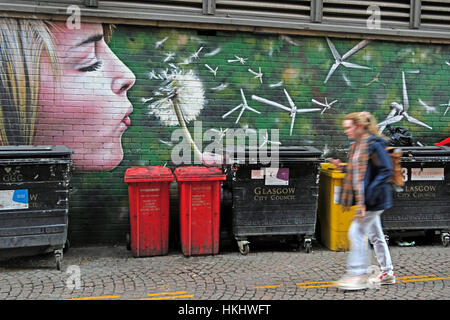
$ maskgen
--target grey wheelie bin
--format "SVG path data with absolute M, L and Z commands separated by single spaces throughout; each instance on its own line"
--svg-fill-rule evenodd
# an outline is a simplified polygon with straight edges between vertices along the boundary
M 34 255 L 49 252 L 54 252 L 57 270 L 60 270 L 63 251 L 67 241 L 69 192 L 72 162 L 71 158 L 72 150 L 64 146 L 2 146 L 0 150 L 0 257 L 5 258 Z
M 313 147 L 291 146 L 279 148 L 279 163 L 278 167 L 272 167 L 268 164 L 264 165 L 258 160 L 250 161 L 252 154 L 248 147 L 241 156 L 236 155 L 232 170 L 232 230 L 240 251 L 244 255 L 249 253 L 249 237 L 278 236 L 293 236 L 304 246 L 307 252 L 311 252 L 311 242 L 315 234 L 317 201 L 318 195 L 318 183 L 321 151 Z
M 448 245 L 450 237 L 450 147 L 444 146 L 426 146 L 424 147 L 398 147 L 402 152 L 401 165 L 405 184 L 402 191 L 393 191 L 394 197 L 393 207 L 382 214 L 382 225 L 387 238 L 393 234 L 406 236 L 420 233 L 424 234 L 428 232 L 439 234 L 444 246 Z

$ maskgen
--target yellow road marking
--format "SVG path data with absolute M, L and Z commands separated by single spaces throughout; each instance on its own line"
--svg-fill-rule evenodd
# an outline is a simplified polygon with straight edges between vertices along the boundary
M 62 299 L 65 300 L 87 300 L 104 299 L 113 299 L 121 297 L 119 296 L 99 296 L 95 297 L 86 297 L 76 298 Z
M 339 281 L 316 281 L 314 282 L 310 282 L 296 283 L 296 285 L 301 285 L 314 284 L 329 283 L 336 283 Z
M 259 286 L 254 286 L 253 288 L 257 289 L 272 288 L 276 288 L 282 286 L 282 284 L 278 284 L 280 285 L 275 285 Z
M 188 294 L 190 295 L 181 295 L 167 296 L 163 296 L 150 298 L 136 299 L 139 300 L 166 300 L 170 299 L 185 298 L 191 298 L 195 296 L 192 294 Z
M 425 275 L 411 276 L 397 277 L 397 279 L 401 279 L 401 280 L 403 279 L 418 278 L 435 277 L 437 277 L 436 275 L 432 274 L 430 275 Z
M 437 277 L 434 273 L 429 275 L 406 276 L 401 277 L 397 277 L 396 282 L 397 283 L 419 282 L 420 281 L 432 281 L 439 280 L 450 279 L 450 276 L 446 277 Z M 312 282 L 308 282 L 296 283 L 299 287 L 305 289 L 314 288 L 333 287 L 337 286 L 338 281 L 314 281 Z
M 167 292 L 157 293 L 147 294 L 147 296 L 151 296 L 168 295 L 179 295 L 184 294 L 187 292 L 185 291 L 179 291 L 177 292 Z
M 320 285 L 304 286 L 300 286 L 300 288 L 306 289 L 311 288 L 315 288 L 330 287 L 334 287 L 338 285 L 336 284 L 330 284 L 326 285 Z
M 433 278 L 425 278 L 415 279 L 405 280 L 401 280 L 402 283 L 414 282 L 425 281 L 432 281 L 439 280 L 450 279 L 450 277 L 437 277 Z

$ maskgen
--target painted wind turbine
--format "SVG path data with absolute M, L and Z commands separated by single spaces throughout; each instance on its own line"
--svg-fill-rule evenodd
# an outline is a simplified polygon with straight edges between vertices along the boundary
M 447 107 L 444 113 L 444 117 L 445 116 L 450 108 L 450 99 L 449 102 L 446 104 L 442 104 L 439 106 L 443 106 Z
M 325 103 L 322 103 L 314 99 L 312 99 L 312 102 L 317 104 L 323 106 L 324 108 L 321 113 L 322 115 L 325 111 L 326 110 L 331 109 L 331 107 L 334 103 L 338 101 L 339 100 L 335 100 L 329 103 L 327 102 L 327 98 L 325 98 Z
M 290 112 L 291 121 L 290 130 L 290 135 L 292 135 L 293 128 L 295 120 L 295 117 L 297 113 L 302 113 L 320 111 L 322 110 L 319 108 L 302 109 L 298 109 L 285 89 L 283 89 L 289 103 L 290 107 L 290 108 L 273 101 L 258 97 L 259 96 L 252 95 L 252 99 L 261 102 L 287 111 Z
M 357 45 L 347 52 L 341 57 L 334 45 L 328 37 L 326 37 L 327 42 L 333 55 L 335 62 L 332 66 L 324 82 L 325 84 L 331 76 L 341 63 L 345 67 L 349 68 L 368 69 L 372 68 L 351 63 L 344 61 L 346 59 L 350 57 L 365 47 L 370 43 L 370 40 L 364 40 L 357 44 Z
M 390 106 L 391 110 L 386 119 L 378 124 L 379 128 L 379 132 L 382 132 L 388 124 L 392 124 L 400 121 L 404 118 L 409 122 L 431 129 L 431 127 L 424 123 L 414 118 L 407 113 L 409 106 L 409 102 L 407 92 L 405 77 L 403 70 L 402 73 L 403 91 L 402 89 L 403 97 L 403 105 L 396 102 L 392 102 Z
M 240 89 L 241 94 L 242 98 L 242 103 L 237 106 L 222 116 L 222 118 L 225 118 L 240 108 L 241 108 L 241 110 L 237 119 L 235 123 L 238 123 L 244 111 L 248 109 L 249 110 L 258 114 L 262 114 L 260 112 L 248 106 L 247 101 L 245 97 L 244 93 L 242 89 Z

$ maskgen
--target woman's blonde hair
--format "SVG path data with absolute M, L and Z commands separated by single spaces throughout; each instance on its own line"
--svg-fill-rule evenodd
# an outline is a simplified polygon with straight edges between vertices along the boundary
M 383 138 L 387 140 L 389 139 L 389 138 L 379 132 L 379 128 L 377 124 L 377 122 L 374 116 L 370 113 L 366 111 L 362 111 L 364 112 L 355 112 L 348 114 L 343 118 L 346 120 L 352 120 L 355 125 L 362 125 L 365 131 L 370 134 L 376 136 Z
M 48 54 L 55 76 L 59 73 L 58 65 L 53 35 L 49 28 L 49 24 L 41 20 L 14 18 L 0 18 L 0 135 L 0 145 L 11 145 L 20 144 L 29 145 L 33 143 L 34 134 L 39 98 L 41 56 L 44 52 Z

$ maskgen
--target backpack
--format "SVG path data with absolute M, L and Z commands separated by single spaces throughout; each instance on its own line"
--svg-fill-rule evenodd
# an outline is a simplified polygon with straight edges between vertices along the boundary
M 385 150 L 388 154 L 390 157 L 393 169 L 393 171 L 392 176 L 391 176 L 389 181 L 396 192 L 400 192 L 403 191 L 403 187 L 405 183 L 404 178 L 402 173 L 401 160 L 402 152 L 398 149 L 394 147 L 390 146 L 389 146 L 385 148 Z M 371 158 L 371 159 L 374 163 L 375 164 L 379 163 L 379 160 L 372 157 Z

